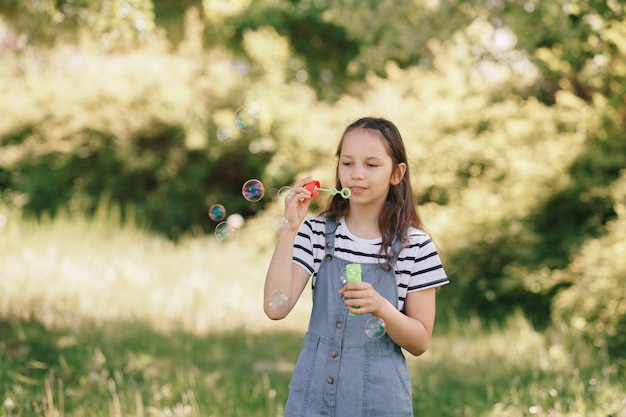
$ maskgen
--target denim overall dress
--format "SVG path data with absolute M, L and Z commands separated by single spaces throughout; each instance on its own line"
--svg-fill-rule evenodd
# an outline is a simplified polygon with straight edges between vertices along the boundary
M 350 316 L 338 292 L 344 285 L 340 277 L 348 262 L 334 256 L 335 221 L 326 218 L 325 255 L 318 271 L 313 294 L 313 306 L 310 321 L 290 384 L 290 390 L 284 417 L 312 417 L 323 416 L 346 417 L 412 417 L 412 388 L 405 358 L 400 348 L 386 334 L 376 339 L 369 338 L 365 332 L 366 321 L 374 316 L 370 314 Z M 371 283 L 375 290 L 396 306 L 397 302 L 397 289 L 394 271 L 394 262 L 384 264 L 362 264 L 362 280 Z M 398 254 L 400 249 L 399 239 L 395 240 L 392 253 Z

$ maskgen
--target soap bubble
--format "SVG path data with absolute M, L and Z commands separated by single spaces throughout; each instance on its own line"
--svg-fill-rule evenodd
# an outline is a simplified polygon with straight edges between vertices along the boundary
M 365 335 L 371 339 L 378 339 L 382 337 L 386 333 L 385 324 L 383 320 L 376 317 L 372 317 L 366 321 L 365 328 Z
M 254 130 L 258 127 L 260 118 L 260 110 L 257 106 L 247 103 L 240 107 L 236 110 L 234 115 L 235 123 L 238 129 L 245 132 Z
M 223 219 L 226 214 L 226 210 L 224 206 L 220 204 L 214 204 L 209 208 L 208 213 L 209 217 L 214 221 L 218 221 Z
M 235 130 L 228 126 L 222 126 L 218 128 L 217 133 L 217 138 L 222 142 L 226 142 L 234 138 L 235 134 Z
M 284 200 L 288 196 L 293 193 L 293 191 L 291 187 L 287 186 L 283 186 L 278 190 L 277 195 L 278 199 Z
M 287 309 L 289 305 L 289 298 L 285 292 L 277 290 L 272 292 L 269 296 L 268 303 L 269 308 L 274 310 L 281 311 Z
M 347 274 L 345 270 L 346 269 L 342 269 L 340 274 L 339 277 L 340 281 L 344 286 L 347 282 Z
M 279 234 L 287 227 L 289 223 L 288 221 L 284 216 L 280 215 L 274 215 L 270 220 L 270 227 L 275 233 Z
M 263 184 L 259 180 L 255 179 L 250 179 L 243 184 L 242 191 L 243 197 L 247 200 L 251 202 L 255 202 L 260 200 L 263 198 L 265 191 Z
M 233 239 L 236 233 L 236 229 L 226 221 L 223 221 L 217 225 L 215 229 L 215 235 L 218 241 L 225 243 Z

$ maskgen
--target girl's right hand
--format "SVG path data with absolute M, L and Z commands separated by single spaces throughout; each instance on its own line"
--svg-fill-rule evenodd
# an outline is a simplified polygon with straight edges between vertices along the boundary
M 288 223 L 289 229 L 296 231 L 307 214 L 312 199 L 310 191 L 303 186 L 314 179 L 310 176 L 305 178 L 300 180 L 293 185 L 290 192 L 285 199 L 285 212 L 284 216 Z

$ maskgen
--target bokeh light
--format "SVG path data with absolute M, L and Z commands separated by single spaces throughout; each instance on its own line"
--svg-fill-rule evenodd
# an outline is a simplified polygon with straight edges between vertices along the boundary
M 244 218 L 240 214 L 236 213 L 229 216 L 228 215 L 227 221 L 230 226 L 236 229 L 242 228 L 245 222 Z
M 254 98 L 250 98 L 246 100 L 245 101 L 244 106 L 251 112 L 253 113 L 260 114 L 261 110 L 261 102 L 258 100 Z

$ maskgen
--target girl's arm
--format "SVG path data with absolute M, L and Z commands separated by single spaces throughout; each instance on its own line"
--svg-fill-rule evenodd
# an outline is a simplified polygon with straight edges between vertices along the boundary
M 380 312 L 375 312 L 374 315 L 380 314 L 386 325 L 387 332 L 394 341 L 412 354 L 418 356 L 424 353 L 427 349 L 430 343 L 435 319 L 436 303 L 436 288 L 407 293 L 405 301 L 405 315 L 397 310 L 396 306 L 392 305 L 385 299 L 381 297 L 384 302 Z
M 294 183 L 291 191 L 285 200 L 285 214 L 286 224 L 279 236 L 266 276 L 264 290 L 264 312 L 270 319 L 278 320 L 287 316 L 294 306 L 302 293 L 310 276 L 309 272 L 292 262 L 293 252 L 293 245 L 299 228 L 308 210 L 311 200 L 311 193 L 303 186 L 312 180 L 311 176 Z M 274 292 L 279 292 L 287 297 L 287 305 L 280 308 L 274 308 L 270 307 L 271 296 Z
M 434 324 L 436 307 L 436 288 L 408 293 L 405 302 L 405 315 L 387 300 L 374 290 L 371 284 L 365 282 L 347 284 L 340 292 L 345 298 L 345 302 L 351 312 L 355 314 L 363 314 L 370 313 L 384 321 L 386 332 L 394 342 L 415 356 L 419 356 L 427 350 L 431 339 Z M 354 306 L 360 306 L 356 310 Z

